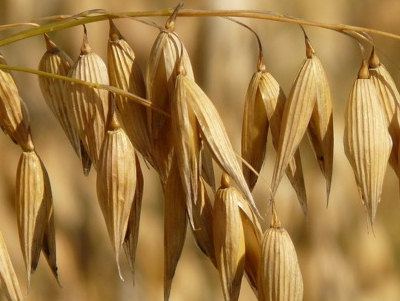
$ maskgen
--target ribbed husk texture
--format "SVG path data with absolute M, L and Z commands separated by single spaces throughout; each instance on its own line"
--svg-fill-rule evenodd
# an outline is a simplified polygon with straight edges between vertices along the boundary
M 105 133 L 105 124 L 107 120 L 108 112 L 108 92 L 104 90 L 93 89 L 93 88 L 69 82 L 65 83 L 66 94 L 70 103 L 69 110 L 69 115 L 78 133 L 80 138 L 92 161 L 93 165 L 97 170 L 100 152 Z M 109 83 L 107 68 L 102 59 L 95 53 L 91 49 L 88 43 L 86 29 L 85 30 L 81 51 L 81 54 L 70 70 L 69 76 L 73 78 L 85 81 L 108 85 Z
M 277 158 L 273 174 L 271 188 L 273 196 L 274 195 L 288 165 L 293 158 L 306 131 L 310 134 L 311 143 L 326 179 L 327 183 L 327 200 L 329 196 L 331 182 L 333 150 L 333 134 L 331 102 L 327 80 L 320 61 L 316 56 L 308 38 L 306 36 L 306 53 L 307 57 L 303 63 L 293 85 L 288 99 L 284 108 L 278 148 Z
M 0 126 L 7 135 L 11 138 L 13 142 L 18 144 L 22 149 L 24 151 L 32 151 L 34 148 L 31 137 L 29 119 L 27 109 L 23 101 L 20 96 L 12 75 L 8 70 L 0 69 Z M 0 63 L 6 65 L 7 63 L 2 54 L 0 54 Z
M 108 61 L 107 59 L 110 84 L 111 85 L 132 93 L 143 98 L 146 98 L 146 89 L 142 72 L 132 47 L 128 44 L 111 20 L 110 21 L 110 29 L 107 52 Z M 127 134 L 136 150 L 138 151 L 153 165 L 152 161 L 147 122 L 147 112 L 145 107 L 121 95 L 116 95 L 116 105 L 118 109 Z
M 222 174 L 221 187 L 216 191 L 214 206 L 214 217 L 213 232 L 215 253 L 223 294 L 226 301 L 233 301 L 238 300 L 244 271 L 245 253 L 245 239 L 243 226 L 238 205 L 239 201 L 238 198 L 239 192 L 230 185 L 230 180 L 228 174 Z
M 98 199 L 106 224 L 109 236 L 115 252 L 118 269 L 120 272 L 119 261 L 119 251 L 125 241 L 128 225 L 136 190 L 136 160 L 135 151 L 128 137 L 120 125 L 117 118 L 116 113 L 112 114 L 110 109 L 110 118 L 100 154 L 97 177 L 97 191 Z M 121 271 L 119 276 L 122 278 Z
M 20 301 L 24 300 L 20 287 L 18 280 L 11 261 L 4 239 L 2 234 L 0 230 L 0 284 L 2 291 L 6 297 L 10 301 Z
M 259 290 L 258 301 L 301 301 L 303 298 L 303 281 L 294 246 L 288 232 L 281 226 L 275 211 L 273 209 L 273 220 L 270 228 L 265 231 L 262 239 L 261 262 L 259 269 Z
M 375 217 L 378 203 L 380 202 L 384 177 L 392 146 L 392 141 L 389 134 L 388 127 L 373 80 L 369 78 L 368 65 L 364 61 L 359 73 L 359 77 L 354 84 L 346 106 L 345 118 L 344 146 L 346 155 L 351 165 L 354 172 L 356 181 L 371 226 Z
M 29 288 L 31 274 L 35 273 L 41 251 L 43 251 L 54 274 L 57 279 L 56 248 L 55 239 L 54 218 L 52 194 L 49 178 L 46 170 L 42 162 L 35 151 L 22 152 L 18 165 L 16 179 L 16 210 L 19 235 L 21 248 L 27 271 L 28 285 Z

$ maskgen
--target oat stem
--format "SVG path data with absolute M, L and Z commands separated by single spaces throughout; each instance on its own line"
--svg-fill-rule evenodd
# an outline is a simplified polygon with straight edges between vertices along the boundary
M 333 24 L 311 21 L 291 16 L 269 11 L 245 10 L 206 10 L 180 9 L 177 13 L 177 17 L 229 17 L 255 19 L 273 21 L 317 27 L 335 31 L 342 33 L 350 32 L 363 33 L 383 36 L 389 38 L 400 40 L 400 35 L 374 29 L 356 26 L 341 24 Z M 127 18 L 156 17 L 169 16 L 173 13 L 172 8 L 163 10 L 135 12 L 109 13 L 103 10 L 96 10 L 86 11 L 79 14 L 70 16 L 60 15 L 37 20 L 34 22 L 39 22 L 50 21 L 50 23 L 44 24 L 37 28 L 25 30 L 21 32 L 8 36 L 0 41 L 0 47 L 24 39 L 50 32 L 64 29 L 79 25 L 101 21 L 110 19 Z

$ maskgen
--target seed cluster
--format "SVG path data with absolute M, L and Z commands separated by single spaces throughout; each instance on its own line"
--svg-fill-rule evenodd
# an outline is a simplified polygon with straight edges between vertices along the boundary
M 257 69 L 250 80 L 244 102 L 241 143 L 242 167 L 239 163 L 219 113 L 211 100 L 196 82 L 189 55 L 174 27 L 179 5 L 159 32 L 152 47 L 145 76 L 132 49 L 111 19 L 106 62 L 91 49 L 85 26 L 80 56 L 74 61 L 45 35 L 46 51 L 39 63 L 39 83 L 44 99 L 63 129 L 82 165 L 84 175 L 89 175 L 92 164 L 96 177 L 97 196 L 114 252 L 119 274 L 122 279 L 119 263 L 120 252 L 123 247 L 134 278 L 136 257 L 144 184 L 140 157 L 158 173 L 164 198 L 164 301 L 169 299 L 174 275 L 184 246 L 188 226 L 201 251 L 207 256 L 218 271 L 225 300 L 238 301 L 243 275 L 247 279 L 259 301 L 303 300 L 303 281 L 295 249 L 288 232 L 283 228 L 277 214 L 275 195 L 285 173 L 292 184 L 304 214 L 308 215 L 307 198 L 299 147 L 306 133 L 326 183 L 326 199 L 328 203 L 331 188 L 334 140 L 332 104 L 327 76 L 308 37 L 305 33 L 306 57 L 300 67 L 288 97 L 263 63 L 263 53 L 260 45 Z M 346 107 L 345 118 L 344 149 L 352 168 L 369 221 L 372 227 L 381 196 L 384 175 L 388 163 L 399 175 L 399 94 L 392 78 L 373 49 L 369 61 L 363 60 Z M 19 237 L 29 285 L 31 276 L 36 269 L 41 252 L 45 255 L 51 270 L 58 281 L 53 204 L 50 180 L 45 167 L 34 147 L 27 110 L 10 72 L 0 68 L 0 127 L 22 150 L 16 173 L 16 209 Z M 264 231 L 260 224 L 260 214 L 252 195 L 265 161 L 269 131 L 277 154 L 270 190 L 271 227 Z M 22 294 L 4 242 L 0 232 L 0 284 L 8 300 L 23 300 Z M 217 165 L 222 171 L 220 186 L 216 187 L 214 169 Z M 0 64 L 7 64 L 0 54 Z

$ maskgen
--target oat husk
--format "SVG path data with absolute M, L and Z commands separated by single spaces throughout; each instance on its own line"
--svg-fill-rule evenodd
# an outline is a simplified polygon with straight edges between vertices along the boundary
M 164 267 L 164 299 L 165 301 L 169 300 L 172 282 L 176 269 L 179 260 L 182 252 L 186 236 L 187 224 L 187 217 L 186 200 L 183 192 L 183 186 L 176 161 L 174 161 L 171 167 L 168 179 L 164 187 Z
M 142 71 L 134 52 L 132 48 L 123 37 L 113 22 L 110 19 L 110 28 L 107 52 L 107 60 L 110 83 L 111 85 L 132 93 L 146 99 L 146 89 Z M 118 109 L 127 134 L 136 150 L 142 154 L 146 160 L 153 164 L 151 155 L 150 142 L 147 123 L 147 111 L 145 107 L 121 95 L 116 95 L 116 105 Z
M 57 280 L 56 248 L 55 241 L 54 216 L 52 195 L 49 178 L 46 170 L 38 155 L 33 151 L 22 153 L 18 165 L 16 179 L 16 210 L 19 235 L 22 252 L 26 267 L 28 283 L 29 288 L 31 275 L 35 272 L 42 249 L 53 273 Z
M 373 81 L 369 76 L 367 63 L 363 61 L 358 78 L 354 84 L 346 106 L 345 115 L 345 122 L 344 143 L 345 153 L 352 167 L 361 198 L 367 213 L 367 217 L 369 222 L 372 226 L 381 197 L 383 182 L 392 146 L 392 141 L 389 134 L 388 127 L 381 105 L 378 93 Z
M 121 279 L 123 279 L 121 273 L 119 263 L 119 252 L 126 239 L 127 230 L 133 201 L 134 201 L 136 189 L 136 160 L 135 151 L 128 137 L 122 128 L 118 120 L 112 104 L 110 104 L 110 118 L 107 126 L 107 130 L 101 150 L 98 164 L 97 183 L 97 193 L 98 199 L 106 224 L 108 232 L 116 257 L 119 272 Z
M 392 141 L 392 151 L 388 162 L 399 177 L 398 158 L 400 137 L 400 94 L 392 77 L 386 68 L 380 61 L 374 47 L 369 60 L 369 72 L 378 93 L 382 108 Z
M 16 85 L 12 75 L 9 70 L 0 69 L 0 126 L 7 135 L 11 138 L 13 142 L 19 145 L 23 151 L 32 151 L 34 148 L 31 137 L 30 123 L 27 108 L 20 96 Z M 0 52 L 0 63 L 6 65 L 8 64 Z
M 1 289 L 4 294 L 9 301 L 20 301 L 24 300 L 20 287 L 17 277 L 10 258 L 3 236 L 0 230 L 0 283 Z
M 272 220 L 271 227 L 264 232 L 262 240 L 261 259 L 261 263 L 259 269 L 259 290 L 258 301 L 301 301 L 303 298 L 303 281 L 297 258 L 297 255 L 294 246 L 288 233 L 285 229 L 281 227 L 280 223 L 273 206 L 272 213 Z
M 95 168 L 97 170 L 100 152 L 105 133 L 105 126 L 108 115 L 108 92 L 104 90 L 100 90 L 66 81 L 65 86 L 65 92 L 68 98 L 70 104 L 69 109 L 69 115 L 78 133 L 83 145 L 92 161 Z M 70 70 L 69 76 L 80 80 L 108 85 L 109 83 L 107 68 L 102 59 L 95 53 L 91 49 L 87 39 L 86 27 L 85 26 L 83 42 L 81 49 L 81 54 Z
M 224 172 L 221 181 L 221 186 L 217 191 L 215 197 L 213 216 L 214 216 L 213 232 L 215 253 L 223 294 L 226 301 L 233 301 L 238 300 L 240 291 L 242 278 L 244 273 L 245 253 L 245 236 L 239 209 L 238 204 L 238 198 L 239 192 L 231 186 L 229 176 Z

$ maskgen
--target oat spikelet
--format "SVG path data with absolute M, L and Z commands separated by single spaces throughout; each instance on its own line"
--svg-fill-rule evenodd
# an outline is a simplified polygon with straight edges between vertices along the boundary
M 215 267 L 217 266 L 215 255 L 214 245 L 213 238 L 213 208 L 205 186 L 204 180 L 200 177 L 197 202 L 193 204 L 191 208 L 192 212 L 187 214 L 192 216 L 193 220 L 193 227 L 191 227 L 195 240 L 198 246 L 203 253 L 210 258 Z
M 175 84 L 179 65 L 183 65 L 189 78 L 194 78 L 192 69 L 189 57 L 185 48 L 178 36 L 174 31 L 174 26 L 167 22 L 166 28 L 161 31 L 157 37 L 150 52 L 150 57 L 147 67 L 146 81 L 147 95 L 148 100 L 164 111 L 170 114 L 170 107 L 175 89 Z M 148 110 L 148 123 L 150 139 L 153 147 L 153 153 L 155 168 L 159 172 L 162 182 L 166 181 L 174 152 L 172 137 L 172 124 L 170 119 L 163 115 L 153 110 Z
M 110 28 L 107 52 L 108 56 L 107 60 L 110 83 L 111 85 L 132 93 L 146 99 L 146 89 L 142 72 L 133 50 L 120 33 L 113 22 L 110 19 Z M 146 107 L 120 95 L 116 95 L 116 105 L 118 109 L 127 134 L 136 150 L 140 152 L 145 157 L 147 161 L 151 161 L 151 154 L 149 137 L 147 124 Z
M 258 270 L 261 260 L 261 245 L 262 231 L 261 226 L 256 215 L 253 210 L 240 194 L 238 194 L 238 204 L 245 237 L 245 267 L 244 265 L 245 274 L 252 288 L 256 295 L 258 295 Z
M 245 250 L 245 240 L 243 227 L 238 204 L 239 192 L 231 186 L 229 176 L 224 172 L 221 181 L 221 187 L 216 191 L 214 206 L 214 219 L 213 230 L 215 253 L 219 273 L 224 297 L 226 301 L 231 301 L 238 300 L 240 291 L 242 277 L 244 272 Z
M 185 86 L 186 92 L 186 97 L 185 97 L 189 110 L 193 111 L 196 117 L 199 127 L 201 136 L 208 147 L 214 159 L 221 168 L 233 179 L 240 189 L 243 194 L 250 203 L 254 210 L 258 213 L 250 191 L 244 178 L 239 164 L 236 157 L 222 121 L 215 107 L 209 98 L 193 80 L 181 73 L 176 80 L 181 85 Z
M 328 204 L 331 186 L 333 162 L 334 135 L 333 128 L 333 119 L 331 95 L 326 74 L 320 61 L 315 55 L 313 55 L 316 84 L 316 100 L 315 104 L 308 127 L 308 134 L 320 168 L 326 180 L 326 188 L 327 204 Z
M 69 82 L 65 82 L 65 89 L 70 102 L 69 111 L 69 115 L 74 125 L 78 132 L 79 136 L 93 163 L 93 166 L 97 169 L 100 151 L 105 133 L 105 125 L 108 114 L 108 92 L 104 90 L 99 90 Z M 109 83 L 108 75 L 106 66 L 102 59 L 95 53 L 91 49 L 88 43 L 86 28 L 85 26 L 83 42 L 81 49 L 81 54 L 70 70 L 69 76 L 80 80 L 108 85 Z
M 173 161 L 168 179 L 164 187 L 164 197 L 165 201 L 164 214 L 164 301 L 170 300 L 169 299 L 171 287 L 176 268 L 181 255 L 185 240 L 187 227 L 187 213 L 185 195 L 182 193 L 183 189 L 183 185 L 180 176 L 176 160 Z
M 380 60 L 373 47 L 369 61 L 369 71 L 372 79 L 377 90 L 385 118 L 388 125 L 389 132 L 393 143 L 392 150 L 389 160 L 391 166 L 399 177 L 398 157 L 400 138 L 399 139 L 400 131 L 400 94 L 392 77 Z
M 30 132 L 29 118 L 26 106 L 19 94 L 18 89 L 14 81 L 12 74 L 7 70 L 0 69 L 0 126 L 7 135 L 25 151 L 32 151 L 34 148 L 31 137 Z M 0 52 L 0 63 L 6 65 L 7 63 Z
M 69 101 L 64 88 L 65 82 L 58 79 L 42 76 L 38 76 L 39 84 L 42 93 L 47 104 L 60 124 L 76 153 L 82 161 L 83 170 L 85 175 L 88 175 L 91 167 L 91 161 L 86 152 L 79 138 L 79 136 L 68 113 Z M 50 39 L 46 33 L 45 38 L 47 50 L 40 60 L 38 70 L 58 75 L 67 76 L 73 64 L 71 58 L 63 51 L 56 46 Z
M 97 191 L 98 199 L 106 224 L 109 236 L 114 249 L 119 272 L 121 279 L 123 279 L 121 273 L 119 263 L 119 251 L 125 240 L 132 204 L 134 200 L 136 187 L 136 161 L 134 148 L 121 126 L 114 111 L 112 104 L 110 104 L 110 117 L 107 126 L 107 132 L 104 139 L 100 154 L 97 177 Z
M 265 231 L 262 240 L 261 257 L 261 261 L 259 273 L 259 290 L 258 301 L 301 301 L 303 298 L 303 282 L 301 272 L 299 266 L 295 249 L 288 232 L 283 227 L 282 229 L 273 205 L 273 213 L 271 227 Z
M 20 287 L 19 283 L 12 264 L 5 242 L 2 234 L 0 230 L 0 286 L 6 297 L 10 301 L 20 301 L 24 300 Z
M 136 164 L 136 187 L 135 194 L 133 202 L 131 209 L 127 227 L 125 239 L 123 245 L 127 259 L 129 263 L 133 278 L 133 285 L 135 285 L 135 266 L 136 252 L 138 240 L 140 220 L 142 203 L 143 194 L 144 186 L 144 180 L 142 171 L 140 166 L 140 162 L 137 155 L 135 156 Z
M 269 122 L 266 109 L 260 89 L 260 82 L 265 70 L 261 69 L 254 73 L 249 84 L 246 95 L 244 108 L 242 129 L 241 150 L 242 158 L 255 169 L 258 173 L 260 172 L 264 162 L 266 152 Z M 252 191 L 258 179 L 258 175 L 253 172 L 247 165 L 243 163 L 242 166 L 244 177 L 249 187 L 250 191 Z
M 312 46 L 306 37 L 306 49 L 307 57 L 304 61 L 301 67 L 293 85 L 288 99 L 285 105 L 282 118 L 282 123 L 278 148 L 277 158 L 273 174 L 271 187 L 273 197 L 289 163 L 292 159 L 306 131 L 311 118 L 314 106 L 316 102 L 317 88 L 316 60 Z
M 185 196 L 190 219 L 192 223 L 192 216 L 190 215 L 192 211 L 191 207 L 197 202 L 198 191 L 198 187 L 200 176 L 200 146 L 201 148 L 200 136 L 196 117 L 193 111 L 187 102 L 188 93 L 190 93 L 184 81 L 181 80 L 181 75 L 179 75 L 176 82 L 175 92 L 171 106 L 171 115 L 173 139 L 177 164 L 183 187 L 183 191 Z
M 369 78 L 369 73 L 367 63 L 363 61 L 358 77 L 354 84 L 346 106 L 345 117 L 344 147 L 346 156 L 351 164 L 363 203 L 367 213 L 368 220 L 372 226 L 376 214 L 377 206 L 380 201 L 384 177 L 392 146 L 392 142 L 388 130 L 388 128 L 378 95 L 373 80 Z
M 34 151 L 22 152 L 18 165 L 16 179 L 16 207 L 18 228 L 21 247 L 27 271 L 28 285 L 28 289 L 30 284 L 30 277 L 35 271 L 38 263 L 41 250 L 43 249 L 49 264 L 56 278 L 57 278 L 57 273 L 55 239 L 54 222 L 52 198 L 50 183 L 47 173 L 43 164 L 40 159 Z

